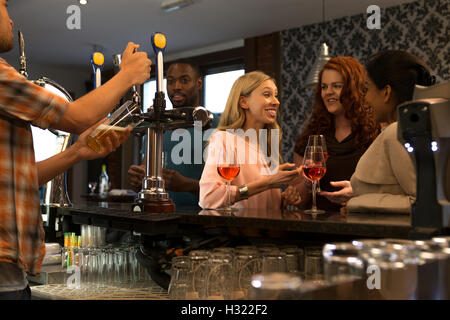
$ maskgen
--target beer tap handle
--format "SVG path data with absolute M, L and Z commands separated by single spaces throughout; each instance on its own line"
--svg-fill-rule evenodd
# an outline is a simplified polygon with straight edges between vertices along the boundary
M 20 71 L 19 71 L 24 77 L 28 78 L 27 68 L 25 52 L 25 45 L 23 35 L 21 31 L 19 29 L 18 34 L 19 43 L 20 53 Z
M 152 46 L 154 50 L 156 58 L 157 86 L 157 92 L 163 92 L 163 53 L 165 49 L 166 45 L 166 38 L 163 33 L 158 32 L 154 32 L 156 33 L 153 33 L 151 38 Z
M 94 82 L 94 89 L 100 87 L 101 85 L 101 69 L 103 68 L 104 60 L 104 56 L 102 53 L 98 52 L 94 52 L 91 57 L 91 62 L 94 72 L 95 81 Z

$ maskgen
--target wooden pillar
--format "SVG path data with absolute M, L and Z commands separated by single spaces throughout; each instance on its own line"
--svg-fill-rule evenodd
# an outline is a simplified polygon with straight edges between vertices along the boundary
M 280 104 L 282 107 L 281 94 L 282 90 L 281 67 L 281 39 L 280 32 L 271 33 L 271 34 L 245 39 L 244 44 L 244 51 L 245 69 L 246 73 L 252 71 L 259 70 L 267 74 L 275 79 L 278 88 Z M 280 112 L 278 114 L 278 123 L 282 126 L 281 118 L 282 108 L 280 108 Z

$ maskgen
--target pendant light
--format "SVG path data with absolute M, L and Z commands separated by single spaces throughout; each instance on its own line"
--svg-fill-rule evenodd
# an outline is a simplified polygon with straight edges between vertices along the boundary
M 323 67 L 330 58 L 327 44 L 324 41 L 321 45 L 319 55 L 316 60 L 316 61 L 306 79 L 305 86 L 308 88 L 312 88 L 316 86 L 319 82 L 319 74 Z M 322 0 L 322 24 L 326 23 L 325 22 L 325 0 Z

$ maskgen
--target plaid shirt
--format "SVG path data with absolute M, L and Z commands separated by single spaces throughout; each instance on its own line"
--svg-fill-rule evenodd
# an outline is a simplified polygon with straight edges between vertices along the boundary
M 39 274 L 41 265 L 45 254 L 44 232 L 40 208 L 39 189 L 34 155 L 33 142 L 30 124 L 44 129 L 57 122 L 65 111 L 68 102 L 27 80 L 4 60 L 0 58 L 0 260 L 16 264 L 25 271 L 34 275 Z

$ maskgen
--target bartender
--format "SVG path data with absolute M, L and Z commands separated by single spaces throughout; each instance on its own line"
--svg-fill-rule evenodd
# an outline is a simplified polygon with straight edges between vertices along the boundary
M 39 274 L 45 253 L 44 233 L 39 201 L 38 185 L 38 172 L 34 157 L 31 124 L 44 129 L 51 128 L 77 134 L 81 133 L 105 117 L 117 104 L 122 96 L 134 85 L 142 84 L 149 78 L 151 62 L 145 52 L 135 52 L 140 46 L 130 42 L 124 51 L 120 72 L 108 82 L 77 100 L 70 103 L 27 80 L 4 60 L 0 58 L 0 195 L 2 205 L 0 211 L 0 299 L 30 299 L 31 295 L 26 277 L 27 273 L 34 275 Z M 7 0 L 0 0 L 0 53 L 9 52 L 13 47 L 13 23 L 7 11 Z M 51 178 L 54 172 L 44 178 Z
M 163 178 L 165 182 L 165 188 L 169 191 L 169 195 L 176 205 L 183 206 L 198 206 L 199 182 L 203 169 L 203 164 L 196 164 L 194 160 L 194 154 L 201 152 L 203 160 L 203 144 L 200 150 L 195 150 L 194 137 L 194 128 L 189 128 L 188 131 L 191 138 L 191 155 L 190 164 L 175 164 L 172 160 L 172 149 L 181 141 L 171 141 L 172 131 L 165 131 L 163 138 L 163 148 L 166 150 L 165 155 L 165 168 L 163 168 Z M 191 107 L 196 107 L 200 105 L 200 91 L 203 85 L 202 77 L 198 66 L 190 60 L 178 60 L 171 63 L 167 71 L 167 90 L 168 96 L 174 108 Z M 145 167 L 142 163 L 141 165 L 131 165 L 128 171 L 128 177 L 134 191 L 140 191 L 142 187 L 142 181 L 145 175 Z M 220 115 L 214 115 L 213 129 L 217 126 Z

